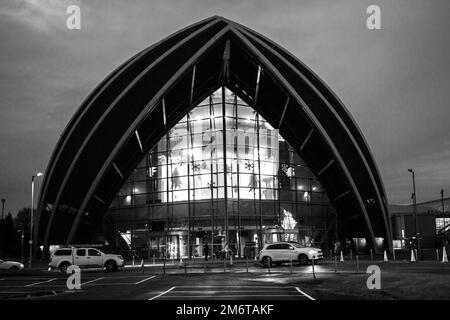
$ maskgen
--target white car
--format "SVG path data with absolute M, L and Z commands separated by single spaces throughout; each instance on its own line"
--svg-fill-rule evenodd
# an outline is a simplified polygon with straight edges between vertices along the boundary
M 110 254 L 106 254 L 95 248 L 62 248 L 57 250 L 50 256 L 49 269 L 58 268 L 61 272 L 66 273 L 67 268 L 71 265 L 75 265 L 81 268 L 105 268 L 107 272 L 116 270 L 119 268 L 124 268 L 125 262 L 121 255 Z
M 8 261 L 0 260 L 0 270 L 4 270 L 19 271 L 24 269 L 24 265 L 21 263 L 13 261 Z
M 262 262 L 265 267 L 274 264 L 277 266 L 284 262 L 297 261 L 301 264 L 307 264 L 313 260 L 314 260 L 315 264 L 323 259 L 323 255 L 322 250 L 314 247 L 309 247 L 303 246 L 298 243 L 294 242 L 276 242 L 278 243 L 266 244 L 259 254 L 259 261 Z

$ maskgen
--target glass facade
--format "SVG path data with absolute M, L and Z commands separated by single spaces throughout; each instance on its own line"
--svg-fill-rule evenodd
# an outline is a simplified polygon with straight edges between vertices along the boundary
M 253 256 L 263 244 L 283 240 L 297 241 L 306 245 L 320 246 L 325 249 L 335 239 L 337 224 L 335 211 L 318 181 L 298 155 L 270 124 L 232 92 L 222 87 L 184 116 L 146 155 L 121 188 L 110 207 L 107 217 L 108 222 L 115 225 L 116 237 L 120 236 L 141 258 L 160 257 L 176 258 L 189 256 L 201 256 L 204 243 L 208 243 L 215 253 L 227 243 L 237 256 Z

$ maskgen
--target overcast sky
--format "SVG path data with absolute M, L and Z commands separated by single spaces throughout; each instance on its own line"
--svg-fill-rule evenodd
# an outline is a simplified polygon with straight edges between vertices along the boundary
M 32 174 L 45 169 L 59 136 L 79 105 L 103 78 L 129 57 L 173 32 L 197 21 L 213 15 L 220 15 L 243 24 L 265 35 L 286 48 L 314 70 L 340 97 L 356 120 L 367 140 L 380 169 L 390 204 L 410 203 L 411 177 L 407 169 L 414 168 L 416 172 L 417 198 L 419 202 L 438 198 L 441 188 L 450 196 L 450 108 L 448 96 L 450 89 L 450 52 L 449 35 L 450 0 L 351 0 L 347 1 L 217 0 L 106 1 L 46 0 L 1 0 L 0 7 L 0 198 L 6 198 L 5 212 L 16 213 L 19 208 L 30 205 L 30 180 Z M 371 4 L 380 5 L 382 30 L 367 30 L 366 25 L 366 8 Z M 66 7 L 76 3 L 81 9 L 81 30 L 67 30 L 66 25 Z

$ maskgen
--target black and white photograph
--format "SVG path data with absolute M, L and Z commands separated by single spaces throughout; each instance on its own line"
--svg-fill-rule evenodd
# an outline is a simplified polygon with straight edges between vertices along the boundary
M 53 305 L 95 300 L 111 310 L 116 302 L 129 316 L 142 305 L 126 305 L 138 301 L 154 311 L 162 307 L 169 318 L 271 318 L 286 314 L 307 317 L 324 315 L 326 302 L 337 311 L 339 303 L 395 303 L 450 300 L 450 108 L 448 95 L 450 88 L 450 2 L 446 0 L 134 0 L 2 0 L 0 4 L 0 306 Z

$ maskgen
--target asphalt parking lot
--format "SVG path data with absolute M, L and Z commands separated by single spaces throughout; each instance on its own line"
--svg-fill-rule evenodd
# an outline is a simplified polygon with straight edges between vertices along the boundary
M 254 281 L 262 275 L 230 274 L 213 273 L 204 275 L 196 275 L 192 274 L 186 275 L 169 274 L 163 275 L 138 274 L 134 271 L 127 270 L 122 272 L 109 273 L 99 272 L 86 272 L 81 274 L 81 289 L 69 290 L 66 285 L 68 275 L 51 273 L 47 275 L 33 276 L 11 276 L 0 278 L 0 299 L 43 299 L 47 300 L 60 299 L 66 300 L 77 299 L 85 300 L 98 299 L 104 299 L 109 300 L 114 299 L 161 300 L 231 300 L 237 299 L 250 300 L 254 299 L 263 300 L 267 299 L 296 300 L 313 300 L 314 298 L 297 286 L 278 283 L 268 283 L 264 281 Z
M 326 261 L 319 265 L 315 265 L 313 274 L 311 265 L 305 266 L 285 264 L 269 270 L 254 264 L 236 263 L 232 266 L 219 263 L 210 264 L 205 268 L 203 263 L 169 264 L 165 268 L 161 265 L 129 266 L 122 271 L 108 273 L 100 270 L 87 270 L 81 272 L 81 288 L 69 290 L 66 283 L 69 276 L 56 270 L 50 271 L 42 269 L 26 270 L 14 273 L 0 273 L 0 300 L 159 300 L 319 300 L 342 299 L 449 299 L 450 285 L 450 263 L 429 262 L 411 263 L 407 261 L 352 261 L 340 262 L 335 265 L 333 261 Z M 377 264 L 382 272 L 382 290 L 369 290 L 365 284 L 369 276 L 366 272 L 367 266 Z

